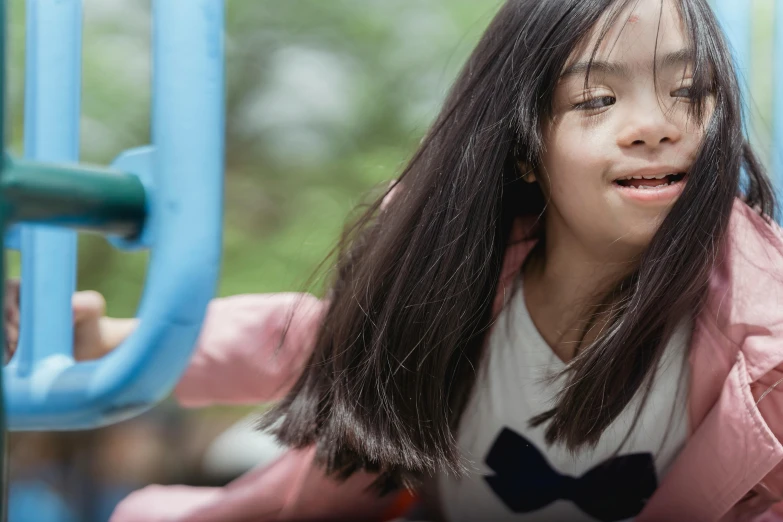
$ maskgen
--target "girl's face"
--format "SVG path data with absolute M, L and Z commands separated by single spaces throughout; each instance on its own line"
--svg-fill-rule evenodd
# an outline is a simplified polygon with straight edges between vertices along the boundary
M 588 85 L 585 89 L 585 71 L 602 26 L 600 21 L 591 37 L 569 59 L 554 93 L 553 119 L 544 130 L 546 147 L 537 176 L 547 197 L 547 235 L 553 234 L 557 238 L 572 238 L 599 259 L 638 254 L 649 242 L 687 182 L 687 173 L 693 163 L 703 135 L 703 126 L 689 116 L 689 88 L 692 72 L 688 43 L 674 0 L 640 0 L 629 5 L 605 37 L 592 64 Z M 703 122 L 709 121 L 713 105 L 709 100 Z

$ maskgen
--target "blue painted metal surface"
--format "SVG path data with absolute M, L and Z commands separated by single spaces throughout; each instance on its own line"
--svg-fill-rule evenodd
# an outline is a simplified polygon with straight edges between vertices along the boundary
M 82 6 L 80 1 L 27 0 L 26 63 L 24 125 L 24 152 L 26 158 L 42 161 L 72 163 L 78 161 L 81 85 L 81 58 Z M 24 320 L 21 324 L 20 343 L 25 349 L 18 352 L 14 362 L 14 372 L 21 377 L 30 377 L 37 360 L 68 358 L 72 350 L 73 328 L 70 301 L 76 286 L 76 258 L 77 234 L 70 230 L 41 226 L 23 228 L 21 234 L 21 249 L 23 253 L 22 276 L 25 282 L 21 297 L 21 309 Z M 6 400 L 12 403 L 14 398 L 11 394 Z
M 783 3 L 778 0 L 775 4 L 774 22 L 773 83 L 773 125 L 771 162 L 772 174 L 779 201 L 783 207 L 783 89 L 780 88 L 783 84 Z M 783 223 L 783 208 L 781 208 L 777 217 L 778 222 Z
M 746 126 L 749 118 L 750 81 L 753 25 L 752 18 L 752 5 L 748 2 L 733 0 L 713 0 L 713 6 L 720 23 L 726 34 L 733 52 L 740 77 L 743 96 L 743 104 Z M 775 10 L 772 71 L 773 77 L 772 138 L 772 148 L 770 160 L 770 175 L 779 201 L 783 203 L 783 92 L 780 88 L 783 83 L 783 2 L 776 0 L 774 6 Z M 779 208 L 776 220 L 783 223 L 783 208 Z
M 130 151 L 117 159 L 120 166 L 146 165 L 142 178 L 148 193 L 149 213 L 141 239 L 136 245 L 119 242 L 117 246 L 151 246 L 146 286 L 139 309 L 140 327 L 116 350 L 99 361 L 75 362 L 72 357 L 72 321 L 70 299 L 75 286 L 75 233 L 46 226 L 21 227 L 22 271 L 22 328 L 19 351 L 4 371 L 8 425 L 10 430 L 64 430 L 90 428 L 110 424 L 141 413 L 169 394 L 187 365 L 208 304 L 216 289 L 221 251 L 224 118 L 224 55 L 223 50 L 224 0 L 154 0 L 153 5 L 153 89 L 152 134 L 154 154 L 148 149 Z M 28 19 L 25 154 L 30 159 L 64 162 L 77 161 L 78 146 L 82 1 L 78 0 L 28 0 Z
M 714 8 L 721 26 L 726 34 L 733 53 L 743 89 L 743 95 L 746 101 L 749 94 L 747 90 L 750 74 L 751 52 L 751 38 L 752 32 L 751 19 L 752 11 L 749 2 L 734 0 L 714 0 Z

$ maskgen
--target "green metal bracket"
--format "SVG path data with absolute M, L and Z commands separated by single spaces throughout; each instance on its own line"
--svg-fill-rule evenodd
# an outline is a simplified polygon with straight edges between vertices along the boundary
M 145 189 L 137 176 L 104 168 L 47 164 L 6 158 L 0 176 L 0 213 L 4 216 L 6 226 L 15 223 L 41 223 L 54 224 L 131 239 L 141 233 L 146 215 L 146 202 Z

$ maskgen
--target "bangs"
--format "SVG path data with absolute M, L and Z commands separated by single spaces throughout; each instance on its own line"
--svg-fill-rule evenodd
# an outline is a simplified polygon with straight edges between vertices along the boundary
M 680 18 L 681 29 L 687 42 L 686 50 L 689 54 L 691 65 L 693 69 L 690 88 L 691 96 L 690 114 L 698 123 L 702 123 L 710 97 L 714 95 L 736 92 L 732 85 L 720 85 L 717 78 L 734 78 L 732 64 L 715 58 L 723 55 L 719 50 L 725 48 L 725 42 L 721 41 L 721 34 L 715 30 L 715 24 L 707 21 L 712 17 L 711 11 L 705 10 L 700 3 L 683 0 L 672 0 L 676 7 Z M 584 80 L 585 91 L 589 88 L 591 68 L 602 45 L 613 27 L 620 21 L 622 13 L 630 6 L 632 11 L 640 0 L 617 0 L 607 10 L 595 43 L 591 52 Z M 657 82 L 658 39 L 656 38 L 653 66 L 655 81 Z M 591 31 L 575 49 L 578 53 L 590 39 Z M 616 38 L 618 39 L 629 23 L 629 18 L 625 18 Z M 663 12 L 665 0 L 660 0 L 659 18 L 658 22 L 660 31 L 660 23 Z
M 702 3 L 680 0 L 676 3 L 683 27 L 689 42 L 692 60 L 693 74 L 691 89 L 693 101 L 691 111 L 697 121 L 702 122 L 707 102 L 711 95 L 715 97 L 716 107 L 738 92 L 738 84 L 732 62 L 726 59 L 727 44 L 724 40 L 711 10 Z

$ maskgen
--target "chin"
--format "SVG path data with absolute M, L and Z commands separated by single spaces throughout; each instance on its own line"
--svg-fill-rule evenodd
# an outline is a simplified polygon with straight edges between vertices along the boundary
M 624 249 L 636 254 L 640 254 L 649 247 L 659 227 L 658 223 L 654 224 L 643 224 L 631 229 L 627 229 L 624 233 L 618 234 L 617 244 L 623 245 Z

